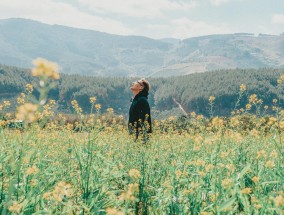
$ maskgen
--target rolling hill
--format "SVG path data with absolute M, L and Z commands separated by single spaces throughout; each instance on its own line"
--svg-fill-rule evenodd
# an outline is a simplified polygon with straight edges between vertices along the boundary
M 76 74 L 98 76 L 144 76 L 161 77 L 174 76 L 223 69 L 246 68 L 261 68 L 265 67 L 278 68 L 284 68 L 284 35 L 261 35 L 255 36 L 250 34 L 212 35 L 181 40 L 177 40 L 172 38 L 157 40 L 139 36 L 119 36 L 91 30 L 86 30 L 56 25 L 49 25 L 30 20 L 16 18 L 10 19 L 0 20 L 0 64 L 28 68 L 32 66 L 31 61 L 39 56 L 58 63 L 61 67 L 61 72 L 68 74 Z

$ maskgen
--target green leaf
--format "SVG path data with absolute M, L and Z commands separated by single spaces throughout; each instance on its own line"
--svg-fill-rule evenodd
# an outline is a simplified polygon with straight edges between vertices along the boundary
M 220 212 L 229 207 L 235 202 L 236 198 L 234 197 L 233 197 L 229 199 L 224 202 L 219 206 L 218 211 Z
M 242 178 L 243 178 L 244 175 L 249 172 L 250 168 L 250 164 L 247 165 L 247 166 L 243 168 L 243 169 L 238 176 L 237 179 L 238 180 Z

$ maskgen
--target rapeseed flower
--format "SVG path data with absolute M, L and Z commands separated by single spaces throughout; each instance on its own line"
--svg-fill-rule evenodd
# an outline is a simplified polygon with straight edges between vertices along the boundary
M 20 202 L 20 204 L 17 202 L 12 202 L 14 203 L 10 206 L 9 207 L 9 211 L 13 213 L 14 211 L 14 213 L 18 213 L 19 214 L 23 206 Z
M 246 85 L 242 84 L 240 86 L 240 90 L 243 91 L 247 90 L 246 89 Z
M 38 109 L 38 106 L 34 104 L 30 103 L 25 103 L 17 108 L 16 119 L 18 120 L 22 120 L 27 122 L 30 123 L 34 122 L 36 119 L 36 113 Z
M 46 77 L 56 80 L 60 78 L 58 71 L 59 68 L 57 64 L 46 60 L 47 59 L 38 58 L 34 60 L 33 63 L 36 67 L 32 69 L 32 74 L 33 76 Z
M 135 169 L 131 169 L 130 171 L 129 169 L 129 176 L 135 178 L 133 179 L 137 179 L 141 177 L 141 175 L 139 171 L 140 170 Z

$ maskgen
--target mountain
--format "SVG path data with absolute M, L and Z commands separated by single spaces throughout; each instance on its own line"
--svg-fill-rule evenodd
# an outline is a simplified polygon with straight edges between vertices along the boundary
M 213 35 L 186 39 L 181 41 L 171 38 L 156 40 L 139 36 L 119 36 L 91 30 L 86 30 L 57 25 L 48 25 L 35 21 L 15 18 L 11 19 L 0 20 L 0 64 L 22 67 L 32 67 L 31 61 L 39 56 L 58 63 L 61 67 L 61 72 L 68 74 L 77 74 L 99 76 L 132 76 L 147 77 L 172 76 L 223 69 L 244 68 L 258 68 L 263 67 L 284 68 L 284 35 L 260 35 L 256 36 L 244 33 L 225 35 Z

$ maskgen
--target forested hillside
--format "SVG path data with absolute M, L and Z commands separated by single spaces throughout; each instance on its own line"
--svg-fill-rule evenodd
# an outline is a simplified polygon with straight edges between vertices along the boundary
M 248 99 L 251 94 L 257 94 L 259 99 L 263 99 L 263 105 L 271 106 L 273 98 L 283 97 L 282 88 L 278 88 L 279 93 L 277 93 L 277 82 L 281 74 L 284 74 L 284 69 L 250 69 L 246 70 L 240 69 L 234 70 L 223 70 L 207 73 L 198 73 L 185 76 L 166 78 L 153 78 L 149 79 L 152 85 L 152 89 L 149 98 L 154 115 L 158 117 L 181 114 L 178 103 L 189 113 L 194 111 L 198 114 L 209 115 L 208 97 L 213 96 L 216 98 L 214 102 L 214 115 L 228 115 L 234 108 L 238 98 L 239 88 L 241 84 L 247 85 L 246 95 L 242 97 L 239 108 L 244 107 L 248 103 Z M 130 103 L 130 99 L 132 95 L 130 89 L 131 82 L 139 78 L 125 78 L 113 77 L 109 78 L 81 76 L 77 75 L 66 75 L 62 74 L 56 88 L 51 91 L 49 97 L 58 101 L 58 111 L 70 113 L 72 112 L 71 100 L 76 99 L 85 112 L 89 112 L 90 108 L 89 97 L 94 96 L 97 98 L 97 103 L 101 104 L 103 112 L 111 106 L 117 114 L 127 114 Z M 29 70 L 14 67 L 0 66 L 0 100 L 10 100 L 15 103 L 18 96 L 24 90 L 27 83 L 31 83 L 36 87 L 38 80 L 30 75 Z

